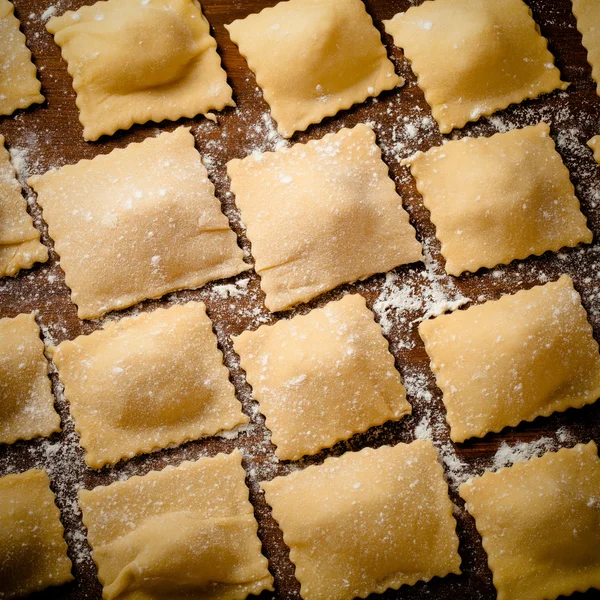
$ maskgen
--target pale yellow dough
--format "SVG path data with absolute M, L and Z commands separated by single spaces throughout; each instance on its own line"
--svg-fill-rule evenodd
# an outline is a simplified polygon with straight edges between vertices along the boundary
M 246 331 L 234 340 L 234 346 L 262 412 L 266 417 L 266 425 L 272 432 L 272 441 L 277 447 L 275 453 L 280 459 L 295 460 L 318 451 L 389 420 L 398 420 L 412 411 L 386 340 L 362 296 L 354 294 L 315 310 L 306 315 L 280 321 L 271 326 L 261 326 L 255 331 Z
M 600 462 L 596 443 L 592 442 L 554 453 L 471 479 L 460 487 L 460 494 L 466 502 L 467 509 L 475 519 L 477 528 L 481 535 L 499 600 L 553 600 L 560 596 L 568 596 L 575 592 L 600 587 Z
M 385 272 L 397 266 L 422 260 L 421 247 L 385 164 L 371 128 L 362 123 L 351 129 L 344 129 L 314 141 L 229 162 L 227 167 L 232 189 L 250 240 L 267 307 L 270 311 L 280 311 L 306 301 L 341 284 L 365 278 L 379 272 Z
M 272 589 L 273 579 L 267 568 L 267 559 L 262 555 L 253 508 L 248 499 L 241 453 L 235 451 L 228 455 L 220 454 L 213 458 L 205 458 L 145 475 L 80 493 L 80 504 L 103 591 L 103 600 L 243 600 L 249 595 Z
M 453 511 L 442 469 L 437 459 L 437 451 L 429 441 L 416 441 L 409 445 L 401 444 L 347 453 L 338 458 L 328 458 L 321 466 L 314 466 L 261 484 L 274 517 L 280 526 L 300 583 L 302 600 L 350 600 L 404 585 L 413 585 L 418 581 L 460 572 L 460 559 Z
M 54 400 L 48 375 L 48 364 L 44 354 L 44 345 L 40 337 L 40 331 L 33 314 L 21 314 L 14 318 L 0 318 L 0 443 L 9 444 L 21 439 L 28 440 L 36 437 L 45 436 L 60 430 L 60 418 L 54 408 Z
M 600 2 L 597 0 L 572 0 L 572 4 L 573 12 L 577 20 L 577 27 L 582 35 L 582 42 L 588 53 L 588 61 L 592 68 L 592 77 L 597 84 L 597 92 L 600 96 Z
M 15 110 L 26 108 L 35 103 L 40 103 L 44 101 L 44 97 L 41 93 L 41 86 L 36 74 L 36 69 L 31 58 L 31 51 L 27 48 L 25 36 L 20 30 L 20 24 L 14 13 L 14 5 L 7 0 L 0 0 L 0 115 L 11 115 Z
M 248 421 L 237 399 L 203 303 L 191 302 L 182 306 L 178 305 L 114 322 L 108 322 L 103 329 L 60 344 L 52 352 L 84 449 L 88 466 L 95 468 L 143 453 L 233 428 Z
M 597 135 L 588 141 L 588 146 L 593 150 L 594 154 L 594 158 L 600 165 L 600 135 Z
M 0 478 L 0 563 L 0 597 L 7 599 L 26 596 L 51 586 L 61 585 L 72 580 L 71 562 L 67 555 L 67 546 L 63 538 L 64 529 L 60 520 L 59 511 L 54 502 L 54 495 L 50 488 L 50 481 L 45 471 L 35 469 L 19 474 L 11 474 Z
M 494 135 L 489 138 L 463 138 L 415 155 L 402 163 L 409 165 L 424 203 L 430 212 L 446 263 L 445 268 L 450 275 L 459 275 L 465 271 L 475 272 L 482 267 L 491 267 L 545 252 L 592 241 L 593 235 L 587 226 L 566 167 L 556 149 L 547 123 Z
M 380 93 L 403 84 L 403 79 L 396 75 L 393 64 L 388 58 L 379 34 L 361 0 L 288 0 L 225 26 L 254 73 L 282 136 L 291 137 L 295 131 L 303 131 L 309 126 Z
M 7 276 L 14 276 L 22 269 L 31 268 L 35 262 L 46 262 L 48 258 L 47 248 L 40 241 L 40 232 L 34 227 L 32 219 L 26 209 L 26 202 L 21 193 L 21 187 L 17 179 L 15 169 L 11 163 L 9 153 L 4 146 L 5 138 L 0 134 L 0 277 Z
M 31 178 L 28 183 L 35 189 L 58 254 L 80 319 L 96 318 L 109 311 L 127 307 L 147 298 L 155 298 L 178 289 L 196 288 L 209 281 L 233 276 L 247 269 L 235 235 L 231 230 L 194 144 L 194 138 L 187 128 L 179 128 L 171 133 L 165 133 L 94 158 Z
M 600 355 L 584 308 L 570 278 L 565 274 L 556 281 L 460 311 L 420 323 L 419 330 L 439 386 L 442 391 L 452 440 L 460 442 L 527 421 L 594 402 L 600 397 Z
M 200 4 L 195 0 L 107 0 L 50 19 L 46 26 L 61 49 L 71 76 L 86 140 L 95 140 L 105 134 L 111 135 L 119 129 L 128 129 L 135 123 L 179 119 L 235 105 L 225 72 L 222 68 L 216 42 L 210 34 L 209 23 L 202 14 Z
M 566 89 L 568 84 L 561 81 L 558 69 L 554 67 L 554 58 L 547 48 L 547 41 L 540 33 L 527 5 L 521 0 L 429 0 L 384 22 L 386 30 L 409 59 L 430 107 L 442 133 L 446 133 L 510 105 L 557 89 Z

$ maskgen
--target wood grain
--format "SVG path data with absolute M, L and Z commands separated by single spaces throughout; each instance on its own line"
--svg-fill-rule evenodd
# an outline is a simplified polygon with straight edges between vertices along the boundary
M 271 316 L 265 309 L 257 275 L 251 271 L 250 294 L 236 298 L 221 298 L 209 284 L 200 290 L 180 292 L 119 313 L 118 317 L 166 304 L 173 299 L 202 299 L 206 304 L 239 397 L 256 427 L 234 440 L 213 437 L 135 459 L 98 472 L 86 468 L 56 375 L 51 375 L 65 431 L 50 438 L 0 447 L 0 474 L 40 466 L 48 467 L 66 528 L 76 578 L 74 583 L 38 594 L 36 598 L 79 600 L 101 598 L 101 591 L 75 502 L 78 485 L 88 488 L 197 457 L 241 447 L 246 455 L 244 463 L 260 529 L 259 533 L 276 580 L 276 594 L 263 594 L 263 598 L 298 598 L 299 587 L 282 538 L 257 487 L 258 480 L 289 472 L 293 466 L 275 463 L 262 418 L 254 414 L 249 388 L 236 364 L 229 335 L 311 309 L 354 290 L 365 295 L 371 307 L 384 285 L 385 275 L 377 275 L 361 283 L 343 286 L 287 314 Z M 0 132 L 6 136 L 8 148 L 20 150 L 28 157 L 26 169 L 34 173 L 95 156 L 182 124 L 191 126 L 200 152 L 211 157 L 210 175 L 218 196 L 244 249 L 250 250 L 230 194 L 223 164 L 232 158 L 244 156 L 254 149 L 273 149 L 267 107 L 252 75 L 224 28 L 224 24 L 273 4 L 276 0 L 205 0 L 202 7 L 213 29 L 238 107 L 219 114 L 218 125 L 201 118 L 137 126 L 95 143 L 84 143 L 71 83 L 58 48 L 46 32 L 40 15 L 49 7 L 48 0 L 14 0 L 37 66 L 47 102 L 0 120 Z M 525 125 L 547 120 L 578 192 L 583 211 L 596 235 L 600 232 L 600 170 L 584 143 L 600 131 L 600 103 L 568 0 L 528 0 L 565 80 L 572 82 L 568 91 L 529 101 L 468 126 L 449 137 L 491 135 L 501 125 Z M 428 243 L 439 271 L 443 263 L 429 217 L 406 169 L 398 164 L 401 157 L 442 143 L 438 128 L 420 129 L 414 138 L 406 137 L 406 124 L 420 123 L 430 112 L 407 62 L 383 32 L 382 21 L 411 6 L 410 0 L 365 0 L 399 73 L 406 78 L 407 86 L 381 95 L 295 135 L 292 141 L 306 141 L 361 121 L 373 121 L 385 158 L 420 239 Z M 452 280 L 465 295 L 479 302 L 552 279 L 564 272 L 571 274 L 588 310 L 596 338 L 600 340 L 600 247 L 596 239 L 592 246 L 551 253 Z M 99 328 L 100 322 L 79 322 L 55 252 L 50 261 L 12 279 L 0 280 L 0 318 L 37 309 L 47 339 L 56 343 Z M 503 441 L 511 444 L 547 437 L 556 440 L 559 429 L 566 427 L 572 439 L 559 445 L 572 445 L 577 441 L 600 440 L 600 403 L 577 410 L 571 410 L 454 447 L 457 455 L 476 474 L 491 464 L 492 457 Z M 384 598 L 429 599 L 490 599 L 496 596 L 480 539 L 455 490 L 450 493 L 458 507 L 456 512 L 464 574 L 385 593 Z M 436 419 L 443 422 L 444 409 L 415 327 L 397 314 L 389 340 L 402 376 L 420 375 L 433 395 L 430 405 Z M 410 397 L 415 414 L 399 423 L 388 423 L 301 462 L 301 466 L 322 462 L 328 456 L 369 446 L 412 441 L 416 426 L 428 408 L 422 398 Z M 396 269 L 400 279 L 420 293 L 422 265 Z M 92 1 L 58 0 L 57 14 Z M 53 248 L 34 202 L 30 209 L 43 231 L 43 242 Z M 436 432 L 436 443 L 449 445 L 446 426 Z M 600 595 L 592 591 L 572 597 L 592 599 Z M 399 150 L 399 138 L 406 146 Z

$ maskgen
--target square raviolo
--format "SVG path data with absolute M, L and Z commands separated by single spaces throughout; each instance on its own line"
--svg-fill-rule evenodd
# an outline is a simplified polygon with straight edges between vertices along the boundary
M 385 164 L 371 128 L 361 123 L 352 129 L 344 129 L 314 141 L 229 162 L 227 167 L 232 189 L 250 240 L 267 307 L 270 311 L 279 311 L 308 300 L 343 283 L 348 283 L 405 264 L 422 260 L 421 247 Z
M 596 0 L 572 0 L 572 4 L 573 12 L 577 20 L 577 27 L 582 35 L 582 42 L 588 53 L 588 61 L 592 68 L 592 76 L 597 85 L 597 92 L 600 96 L 600 3 Z
M 7 276 L 14 276 L 22 269 L 31 268 L 35 262 L 45 262 L 48 258 L 48 250 L 40 241 L 40 233 L 34 226 L 31 216 L 27 213 L 26 202 L 21 193 L 21 187 L 17 179 L 15 169 L 11 163 L 9 153 L 4 146 L 4 137 L 0 134 L 0 277 Z
M 304 315 L 246 332 L 234 339 L 234 348 L 241 358 L 241 363 L 271 432 L 279 459 L 295 460 L 318 451 L 389 420 L 398 420 L 412 411 L 386 340 L 362 296 L 355 294 Z
M 21 314 L 14 318 L 0 318 L 0 443 L 8 444 L 23 439 L 27 440 L 41 436 L 46 436 L 60 430 L 60 418 L 54 408 L 54 400 L 48 375 L 48 364 L 44 354 L 44 345 L 40 337 L 40 331 L 33 314 Z
M 108 311 L 124 308 L 148 298 L 155 298 L 179 289 L 196 288 L 209 281 L 233 276 L 249 268 L 243 261 L 243 253 L 214 193 L 214 187 L 195 147 L 194 138 L 187 128 L 180 128 L 171 133 L 166 133 L 109 153 L 30 178 L 29 183 L 35 190 L 63 269 L 81 319 L 97 318 Z
M 0 478 L 0 570 L 0 598 L 12 598 L 26 596 L 45 589 L 50 586 L 57 586 L 72 580 L 71 562 L 67 555 L 67 546 L 63 537 L 64 530 L 60 518 L 59 511 L 54 501 L 54 495 L 50 488 L 50 481 L 45 471 L 35 469 L 19 474 L 11 474 Z
M 291 137 L 295 131 L 303 131 L 309 126 L 380 93 L 404 83 L 395 72 L 379 34 L 361 0 L 288 0 L 225 26 L 252 70 L 277 123 L 279 133 L 285 137 Z
M 200 4 L 195 0 L 107 0 L 51 18 L 46 27 L 61 48 L 71 76 L 86 140 L 95 140 L 104 134 L 111 135 L 119 129 L 128 129 L 135 123 L 179 119 L 234 105 L 226 74 L 222 68 L 216 42 L 210 34 L 210 26 L 202 14 Z
M 31 58 L 31 53 L 27 47 L 25 37 L 20 30 L 20 24 L 14 13 L 14 5 L 7 0 L 0 0 L 0 115 L 9 115 L 18 109 L 26 108 L 35 103 L 40 103 L 44 101 L 44 97 L 40 92 L 41 86 L 36 74 L 36 69 Z
M 443 315 L 421 323 L 419 329 L 439 387 L 442 391 L 452 440 L 460 443 L 471 437 L 482 437 L 489 432 L 498 432 L 508 426 L 515 426 L 521 422 L 595 402 L 600 396 L 600 355 L 584 308 L 570 278 L 564 275 L 556 281 L 447 315 Z
M 103 598 L 125 600 L 161 600 L 165 598 L 198 598 L 214 600 L 243 600 L 249 595 L 272 589 L 273 579 L 267 568 L 267 559 L 262 555 L 253 508 L 249 501 L 240 451 L 188 462 L 110 485 L 80 492 L 79 501 L 103 592 Z
M 553 453 L 473 478 L 461 486 L 459 491 L 466 503 L 466 508 L 475 519 L 488 559 L 498 600 L 553 600 L 560 596 L 568 596 L 577 591 L 583 592 L 591 588 L 600 588 L 600 461 L 594 441 Z
M 554 67 L 554 58 L 547 48 L 547 41 L 541 35 L 527 5 L 521 0 L 429 0 L 384 22 L 387 31 L 409 60 L 442 133 L 446 133 L 510 105 L 557 89 L 566 89 L 568 84 L 561 81 L 558 69 Z
M 482 267 L 491 267 L 545 252 L 592 241 L 593 235 L 587 226 L 567 170 L 556 150 L 547 123 L 494 135 L 489 138 L 463 138 L 415 155 L 402 163 L 409 164 L 426 207 L 430 211 L 449 275 L 459 275 L 465 271 L 475 272 Z
M 57 367 L 86 455 L 86 464 L 95 468 L 143 453 L 233 428 L 248 421 L 238 402 L 208 317 L 203 303 L 191 302 L 182 306 L 178 305 L 114 322 L 108 322 L 103 329 L 62 343 L 53 350 L 53 360 Z
M 347 453 L 338 458 L 328 458 L 321 466 L 314 466 L 261 484 L 276 521 L 280 526 L 301 586 L 301 597 L 305 600 L 351 600 L 378 593 L 453 573 L 460 573 L 460 559 L 452 504 L 437 453 L 430 441 L 416 441 L 411 444 L 401 444 Z

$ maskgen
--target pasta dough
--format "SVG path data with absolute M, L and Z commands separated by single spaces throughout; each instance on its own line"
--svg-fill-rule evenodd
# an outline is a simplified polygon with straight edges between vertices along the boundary
M 593 234 L 587 226 L 566 168 L 556 150 L 547 123 L 494 135 L 489 138 L 463 138 L 415 155 L 402 163 L 409 164 L 424 202 L 431 215 L 446 263 L 445 269 L 451 276 L 485 267 L 489 268 L 550 250 L 557 251 L 564 246 L 574 246 L 581 242 L 592 243 Z
M 25 37 L 20 30 L 20 24 L 14 13 L 14 5 L 7 0 L 0 0 L 0 115 L 11 115 L 15 110 L 26 108 L 35 103 L 40 103 L 44 101 L 44 97 L 41 93 L 41 85 L 37 78 L 36 69 L 31 58 L 31 53 L 27 47 Z
M 600 96 L 600 3 L 596 0 L 572 0 L 572 4 L 573 12 L 577 20 L 577 27 L 582 35 L 582 42 L 588 53 L 588 61 L 592 68 L 592 76 L 597 85 L 597 92 Z
M 21 187 L 17 180 L 15 170 L 10 161 L 10 155 L 4 146 L 5 138 L 0 134 L 0 277 L 7 276 L 14 276 L 22 269 L 31 268 L 35 262 L 46 262 L 48 258 L 48 252 L 46 247 L 40 243 L 40 232 L 34 227 L 32 219 L 26 210 L 26 203 L 21 193 Z
M 596 443 L 592 441 L 537 458 L 472 479 L 460 487 L 460 495 L 465 499 L 467 509 L 474 517 L 483 541 L 499 600 L 550 600 L 600 586 L 600 465 Z
M 94 469 L 139 454 L 233 428 L 248 421 L 238 402 L 208 317 L 203 303 L 191 302 L 182 306 L 178 305 L 114 322 L 108 322 L 103 329 L 62 343 L 53 350 L 53 359 L 58 369 L 86 455 L 86 463 Z
M 442 133 L 446 133 L 510 105 L 557 89 L 566 89 L 568 84 L 560 80 L 560 72 L 554 66 L 554 58 L 547 48 L 547 40 L 541 36 L 528 7 L 522 0 L 435 0 L 413 7 L 384 23 L 386 30 L 409 59 L 430 107 Z
M 86 140 L 95 140 L 104 134 L 111 135 L 119 129 L 128 129 L 135 123 L 179 119 L 234 105 L 226 74 L 222 68 L 216 42 L 210 34 L 210 25 L 202 14 L 200 4 L 195 0 L 107 0 L 50 19 L 46 27 L 61 48 L 71 76 Z
M 80 504 L 103 591 L 103 600 L 171 600 L 182 598 L 189 600 L 243 600 L 249 595 L 272 589 L 273 579 L 267 568 L 267 560 L 261 553 L 261 543 L 257 536 L 257 526 L 245 483 L 245 473 L 241 465 L 241 452 L 235 451 L 228 455 L 220 454 L 213 458 L 205 458 L 145 475 L 80 493 Z
M 256 260 L 255 269 L 261 277 L 261 286 L 266 295 L 265 304 L 270 311 L 279 311 L 308 300 L 339 285 L 392 269 L 397 266 L 422 260 L 421 248 L 394 186 L 375 140 L 375 134 L 368 126 L 361 124 L 351 129 L 344 129 L 318 140 L 229 162 L 227 166 L 232 188 L 252 245 L 252 252 Z
M 578 293 L 574 290 L 571 278 L 564 274 L 556 281 L 460 311 L 420 323 L 419 330 L 445 403 L 452 441 L 460 442 L 527 421 L 572 407 L 577 408 L 596 401 L 600 396 L 600 355 Z
M 21 314 L 14 318 L 0 318 L 0 443 L 9 444 L 21 439 L 27 440 L 41 436 L 48 436 L 52 433 L 60 430 L 60 418 L 54 409 L 54 401 L 48 376 L 48 364 L 44 355 L 44 345 L 40 337 L 40 331 L 33 314 Z
M 54 502 L 54 495 L 50 489 L 50 481 L 45 471 L 39 470 L 31 470 L 23 473 L 6 475 L 0 478 L 0 572 L 0 597 L 8 599 L 28 595 L 45 589 L 50 586 L 60 585 L 73 579 L 71 572 L 71 562 L 67 555 L 67 546 L 63 538 L 64 529 L 60 521 L 59 511 Z
M 196 288 L 209 281 L 230 277 L 248 269 L 234 234 L 214 195 L 214 188 L 194 146 L 194 138 L 187 128 L 181 128 L 98 157 L 30 178 L 29 184 L 35 189 L 58 254 L 81 319 L 96 318 L 111 310 L 125 308 L 147 298 L 155 298 L 178 289 Z
M 307 454 L 313 454 L 353 435 L 390 420 L 398 420 L 412 411 L 386 340 L 362 296 L 355 294 L 312 311 L 307 315 L 280 321 L 271 326 L 261 326 L 255 331 L 246 331 L 234 340 L 234 348 L 241 358 L 241 366 L 247 373 L 247 379 L 272 431 L 272 441 L 277 447 L 275 453 L 280 459 L 295 460 Z
M 593 150 L 595 159 L 600 165 L 600 135 L 597 135 L 588 141 L 588 146 Z
M 282 136 L 291 137 L 295 131 L 303 131 L 309 126 L 380 93 L 403 84 L 403 80 L 396 74 L 376 29 L 361 0 L 288 0 L 225 26 L 254 73 Z
M 451 502 L 436 451 L 430 441 L 416 441 L 409 445 L 401 444 L 347 453 L 338 458 L 328 458 L 321 466 L 314 466 L 261 484 L 274 517 L 280 525 L 300 582 L 302 600 L 350 600 L 404 585 L 460 572 L 460 559 Z

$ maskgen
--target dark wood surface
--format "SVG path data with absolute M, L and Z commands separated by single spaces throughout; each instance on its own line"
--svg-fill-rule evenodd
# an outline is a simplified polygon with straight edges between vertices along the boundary
M 48 468 L 61 510 L 76 581 L 38 594 L 35 598 L 96 599 L 102 595 L 75 501 L 78 487 L 89 488 L 186 460 L 242 448 L 263 546 L 276 582 L 276 594 L 263 594 L 263 598 L 298 598 L 299 587 L 282 538 L 258 489 L 258 482 L 352 449 L 414 440 L 416 426 L 429 410 L 433 414 L 435 443 L 450 457 L 454 451 L 470 474 L 491 467 L 493 456 L 503 442 L 512 444 L 550 438 L 557 447 L 600 438 L 600 403 L 527 423 L 463 444 L 451 445 L 444 419 L 444 409 L 413 321 L 423 313 L 393 314 L 394 326 L 388 337 L 400 373 L 434 395 L 429 403 L 409 385 L 413 416 L 379 427 L 295 464 L 278 463 L 233 352 L 229 335 L 318 307 L 351 291 L 360 291 L 372 306 L 384 287 L 385 275 L 378 275 L 358 284 L 343 286 L 285 315 L 270 315 L 264 306 L 257 275 L 250 271 L 249 294 L 225 299 L 211 290 L 222 281 L 195 291 L 179 292 L 110 316 L 115 318 L 167 304 L 172 299 L 200 299 L 205 302 L 245 411 L 252 416 L 253 428 L 236 439 L 209 438 L 137 458 L 97 472 L 87 468 L 56 375 L 51 375 L 64 430 L 50 438 L 0 446 L 0 475 L 37 466 Z M 277 2 L 273 0 L 205 0 L 202 7 L 213 29 L 238 107 L 219 114 L 217 125 L 202 118 L 138 126 L 92 144 L 83 141 L 71 80 L 41 16 L 52 5 L 46 0 L 15 0 L 16 9 L 39 71 L 46 103 L 0 119 L 0 131 L 20 159 L 17 163 L 21 177 L 94 156 L 183 124 L 192 126 L 199 151 L 210 159 L 209 172 L 218 196 L 244 249 L 249 249 L 229 189 L 224 166 L 230 158 L 246 156 L 250 151 L 273 149 L 277 140 L 268 110 L 253 76 L 222 25 Z M 564 79 L 573 83 L 568 90 L 515 106 L 454 133 L 451 137 L 489 135 L 506 126 L 533 124 L 543 119 L 549 122 L 595 237 L 594 245 L 552 253 L 458 278 L 439 277 L 444 285 L 452 281 L 464 295 L 479 303 L 569 273 L 580 291 L 596 336 L 600 340 L 600 266 L 597 236 L 600 231 L 600 170 L 584 142 L 600 131 L 600 103 L 568 0 L 529 0 L 533 13 L 554 54 Z M 431 114 L 407 62 L 383 32 L 382 21 L 411 6 L 410 0 L 365 0 L 405 86 L 368 101 L 295 135 L 292 141 L 305 141 L 362 121 L 373 122 L 386 161 L 421 241 L 431 250 L 437 273 L 443 273 L 435 232 L 401 158 L 441 143 L 438 127 L 423 127 L 422 118 Z M 55 253 L 48 263 L 0 281 L 0 318 L 37 309 L 47 343 L 57 343 L 101 327 L 100 321 L 79 321 Z M 455 503 L 464 574 L 386 592 L 385 598 L 492 599 L 495 593 L 479 537 L 453 485 L 450 494 Z M 407 283 L 422 295 L 424 266 L 397 268 L 400 284 Z M 92 0 L 57 0 L 56 14 L 78 7 Z M 53 248 L 37 206 L 33 201 L 30 209 L 43 233 L 43 242 Z M 572 597 L 591 599 L 600 595 L 592 591 Z

